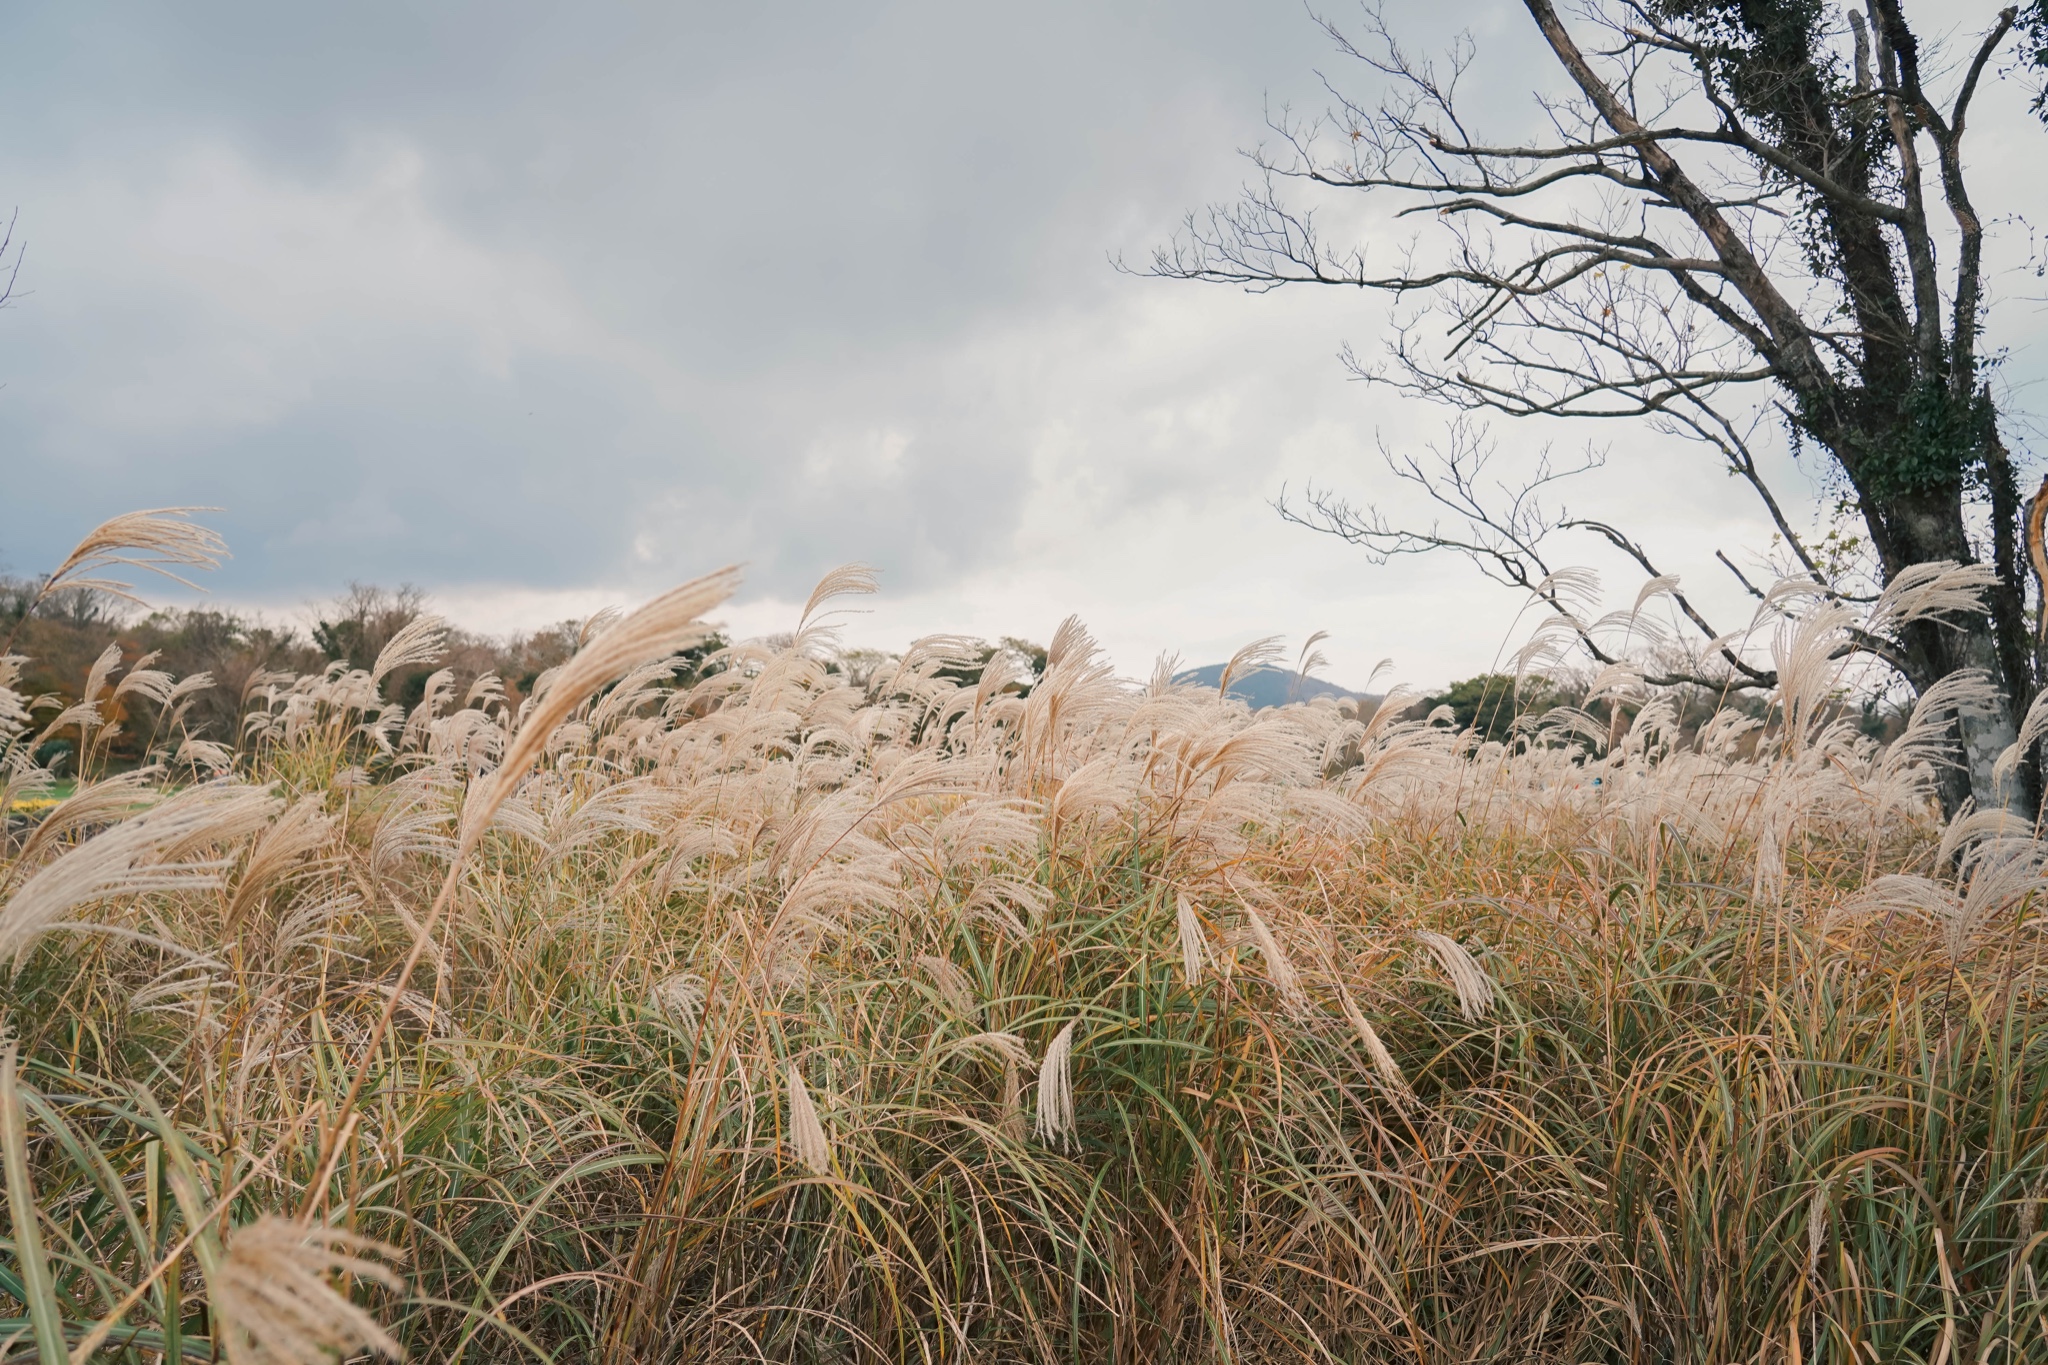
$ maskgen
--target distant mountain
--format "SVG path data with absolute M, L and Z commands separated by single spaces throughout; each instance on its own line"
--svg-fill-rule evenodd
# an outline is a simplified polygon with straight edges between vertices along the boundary
M 1362 695 L 1313 677 L 1304 677 L 1292 671 L 1267 668 L 1254 671 L 1232 679 L 1228 695 L 1244 701 L 1254 710 L 1327 696 L 1341 700 Z M 1219 684 L 1225 664 L 1213 664 L 1183 671 L 1174 675 L 1174 682 L 1200 685 L 1213 688 Z

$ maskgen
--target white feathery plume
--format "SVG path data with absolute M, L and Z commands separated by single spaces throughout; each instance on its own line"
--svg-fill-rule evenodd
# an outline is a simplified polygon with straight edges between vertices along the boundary
M 699 618 L 729 596 L 739 581 L 737 568 L 728 568 L 672 589 L 605 628 L 555 672 L 544 693 L 536 693 L 493 778 L 481 783 L 463 812 L 462 843 L 466 847 L 480 837 L 529 765 L 539 757 L 557 726 L 592 694 L 639 663 L 678 652 L 706 636 L 711 629 Z
M 37 746 L 75 724 L 87 739 L 103 720 L 100 705 L 101 694 L 106 690 L 107 680 L 120 665 L 122 649 L 117 641 L 107 645 L 90 668 L 78 702 L 64 708 L 38 733 L 31 747 Z
M 132 695 L 139 695 L 159 706 L 165 705 L 179 685 L 169 672 L 150 667 L 161 655 L 153 650 L 137 659 L 113 691 L 113 699 L 120 700 Z
M 1028 1129 L 1023 1115 L 1022 1094 L 1022 1068 L 1029 1055 L 1023 1060 L 1006 1057 L 1004 1063 L 1004 1096 L 998 1127 L 1003 1136 L 1012 1142 L 1022 1145 L 1028 1138 Z
M 454 674 L 452 669 L 444 668 L 433 672 L 425 681 L 420 702 L 412 709 L 404 725 L 402 743 L 405 747 L 419 747 L 424 745 L 443 705 L 452 697 L 454 689 Z
M 505 701 L 505 686 L 503 681 L 496 673 L 486 672 L 478 676 L 466 693 L 463 705 L 464 709 L 481 704 L 485 709 Z
M 394 1360 L 404 1359 L 402 1348 L 377 1319 L 335 1290 L 331 1281 L 336 1274 L 347 1274 L 400 1292 L 404 1284 L 384 1262 L 403 1257 L 400 1250 L 338 1228 L 306 1226 L 272 1213 L 233 1231 L 213 1289 L 215 1308 L 223 1322 L 227 1358 L 234 1365 L 323 1365 L 366 1349 Z
M 1013 1067 L 1030 1063 L 1029 1046 L 1016 1034 L 1004 1031 L 988 1031 L 961 1038 L 947 1045 L 946 1052 L 973 1050 L 1002 1061 L 1008 1066 Z
M 879 590 L 879 575 L 873 567 L 857 562 L 832 569 L 819 580 L 809 597 L 799 618 L 798 633 L 802 632 L 819 608 L 834 597 L 853 594 L 871 594 Z
M 1533 588 L 1526 605 L 1531 607 L 1540 606 L 1550 611 L 1568 614 L 1574 627 L 1597 606 L 1600 598 L 1600 580 L 1597 571 L 1583 566 L 1564 566 L 1543 578 Z
M 26 699 L 13 685 L 19 680 L 21 667 L 27 661 L 24 655 L 0 655 L 0 740 L 8 739 L 22 732 L 30 722 L 31 716 Z
M 1449 936 L 1421 929 L 1415 935 L 1433 954 L 1449 979 L 1457 997 L 1461 1014 L 1469 1021 L 1475 1022 L 1489 1014 L 1495 1001 L 1495 985 L 1463 946 Z
M 1228 696 L 1231 683 L 1249 674 L 1276 667 L 1284 657 L 1282 637 L 1275 635 L 1256 640 L 1239 649 L 1225 665 L 1219 678 L 1218 691 L 1219 698 Z
M 1288 1010 L 1298 1012 L 1306 1006 L 1306 1000 L 1293 964 L 1265 921 L 1248 902 L 1244 907 L 1251 933 L 1266 964 L 1268 978 Z
M 1507 669 L 1517 685 L 1530 676 L 1543 674 L 1559 665 L 1576 649 L 1580 639 L 1577 618 L 1553 614 L 1540 622 L 1529 639 L 1510 656 Z
M 831 1173 L 831 1148 L 825 1129 L 797 1064 L 793 1062 L 788 1065 L 787 1078 L 790 1146 L 798 1159 L 815 1174 L 823 1176 Z
M 1765 592 L 1753 618 L 1752 629 L 1773 617 L 1788 614 L 1787 603 L 1796 603 L 1826 596 L 1829 590 L 1822 584 L 1809 577 L 1793 576 L 1776 580 Z
M 1887 778 L 1902 774 L 1915 765 L 1940 766 L 1954 763 L 1955 742 L 1950 719 L 1965 714 L 1994 715 L 1999 699 L 1989 677 L 1982 670 L 1961 670 L 1943 677 L 1922 691 L 1916 700 L 1904 732 L 1888 746 L 1880 766 L 1880 775 Z
M 302 859 L 327 843 L 334 833 L 333 821 L 325 815 L 319 796 L 301 798 L 280 816 L 257 838 L 223 919 L 223 929 L 235 926 L 276 884 L 299 872 Z
M 1647 603 L 1658 597 L 1672 596 L 1681 581 L 1677 575 L 1660 575 L 1648 579 L 1639 590 L 1631 610 L 1631 615 L 1639 614 Z
M 215 686 L 217 681 L 208 673 L 203 671 L 188 675 L 175 683 L 163 697 L 162 703 L 169 711 L 171 724 L 180 723 L 191 704 L 192 697 Z
M 624 609 L 615 605 L 609 605 L 596 611 L 582 622 L 578 632 L 577 647 L 580 650 L 626 615 Z
M 420 614 L 407 623 L 381 649 L 369 674 L 370 684 L 374 690 L 387 676 L 400 669 L 422 665 L 436 661 L 444 654 L 448 626 L 440 617 L 429 614 Z
M 1205 932 L 1191 901 L 1185 893 L 1177 893 L 1177 931 L 1186 982 L 1191 989 L 1200 981 L 1203 968 L 1210 955 Z
M 2015 742 L 2004 750 L 1997 759 L 1994 769 L 1994 780 L 2002 786 L 2012 781 L 2021 762 L 2048 734 L 2048 688 L 2036 694 L 2028 709 Z
M 960 966 L 945 958 L 931 954 L 921 954 L 915 960 L 933 980 L 941 996 L 956 1014 L 964 1018 L 973 1018 L 981 1011 L 971 982 Z
M 1624 661 L 1603 666 L 1595 675 L 1585 694 L 1583 704 L 1587 705 L 1600 700 L 1609 700 L 1633 704 L 1641 701 L 1647 689 L 1640 669 L 1632 663 Z
M 245 831 L 253 824 L 267 821 L 283 803 L 266 788 L 219 782 L 194 787 L 79 844 L 31 875 L 0 908 L 0 958 L 12 957 L 18 966 L 37 937 L 60 924 L 71 911 L 104 899 L 220 886 L 231 860 L 222 857 L 193 862 L 159 861 L 169 855 Z
M 1318 630 L 1309 636 L 1302 647 L 1295 666 L 1298 679 L 1305 679 L 1315 670 L 1327 666 L 1328 662 L 1327 658 L 1316 646 L 1330 637 L 1330 631 Z
M 50 808 L 17 853 L 9 878 L 34 865 L 39 854 L 72 832 L 117 819 L 149 801 L 151 794 L 150 782 L 160 770 L 150 767 L 111 777 L 77 789 L 74 794 Z M 8 884 L 8 878 L 0 878 L 0 890 Z
M 979 882 L 968 898 L 961 903 L 960 911 L 962 918 L 980 918 L 989 921 L 1014 941 L 1024 941 L 1031 934 L 1025 920 L 1042 918 L 1048 901 L 1042 888 L 1012 877 L 989 877 Z
M 1040 1066 L 1034 1124 L 1035 1134 L 1049 1146 L 1063 1149 L 1070 1145 L 1077 1133 L 1071 1075 L 1071 1056 L 1076 1019 L 1068 1021 L 1049 1045 Z
M 649 993 L 654 1006 L 676 1024 L 680 1031 L 688 1037 L 696 1034 L 705 998 L 705 984 L 699 976 L 687 973 L 672 973 L 656 982 Z
M 1914 621 L 1982 611 L 1984 594 L 1998 585 L 1996 571 L 1986 564 L 1959 564 L 1952 561 L 1933 561 L 1906 566 L 1887 584 L 1867 615 L 1870 630 L 1891 630 Z
M 1957 856 L 1973 846 L 1987 840 L 2025 836 L 2031 829 L 2031 824 L 2002 807 L 1977 810 L 1972 799 L 1966 798 L 1955 814 L 1945 825 L 1934 859 L 1935 869 L 1946 869 Z
M 1414 1098 L 1413 1092 L 1391 1053 L 1353 998 L 1347 988 L 1339 983 L 1340 1000 L 1348 1020 L 1366 1048 L 1368 1057 L 1382 1084 L 1396 1101 L 1406 1102 Z
M 1798 754 L 1809 745 L 1817 728 L 1823 722 L 1841 682 L 1846 656 L 1843 647 L 1856 615 L 1842 604 L 1821 604 L 1799 618 L 1781 621 L 1771 643 L 1772 660 L 1779 678 L 1776 698 L 1783 722 L 1783 743 L 1789 753 Z
M 181 766 L 204 770 L 210 775 L 216 776 L 231 769 L 234 764 L 234 751 L 222 743 L 188 737 L 181 740 L 174 754 L 174 762 Z
M 20 760 L 21 756 L 17 753 L 0 760 L 0 820 L 7 816 L 15 802 L 35 800 L 44 796 L 51 790 L 52 782 L 47 771 L 25 761 L 8 761 L 8 759 Z M 7 878 L 0 878 L 0 890 L 4 890 Z
M 2048 856 L 2048 849 L 2031 838 L 1993 839 L 1976 845 L 1962 857 L 1962 873 L 1968 880 L 1955 912 L 1943 927 L 1945 944 L 1952 959 L 1959 962 L 1973 950 L 1979 932 L 1987 922 L 2007 910 L 2019 906 L 2048 886 L 2048 876 L 2044 876 L 2044 856 Z
M 219 509 L 196 507 L 172 507 L 131 512 L 108 520 L 89 533 L 43 583 L 37 602 L 59 588 L 85 588 L 141 605 L 130 583 L 107 576 L 107 572 L 119 566 L 143 569 L 194 589 L 198 586 L 175 571 L 181 568 L 214 569 L 227 554 L 226 543 L 218 534 L 189 520 L 192 513 Z

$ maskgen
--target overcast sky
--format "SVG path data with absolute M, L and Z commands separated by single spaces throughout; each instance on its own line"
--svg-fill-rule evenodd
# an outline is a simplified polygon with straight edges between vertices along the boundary
M 286 616 L 356 580 L 418 583 L 458 622 L 502 632 L 625 601 L 736 559 L 749 568 L 731 623 L 746 633 L 785 628 L 817 575 L 849 559 L 879 566 L 885 593 L 848 633 L 886 647 L 934 630 L 1044 637 L 1077 612 L 1133 674 L 1166 649 L 1205 663 L 1262 634 L 1329 630 L 1332 680 L 1359 686 L 1381 656 L 1424 684 L 1480 670 L 1496 657 L 1519 603 L 1452 558 L 1373 566 L 1352 549 L 1280 523 L 1268 501 L 1311 478 L 1370 496 L 1385 489 L 1373 442 L 1429 440 L 1445 416 L 1347 381 L 1336 351 L 1378 344 L 1381 305 L 1340 291 L 1262 295 L 1120 275 L 1109 257 L 1145 258 L 1187 211 L 1235 193 L 1269 105 L 1322 106 L 1317 72 L 1369 94 L 1297 5 L 1224 1 L 532 5 L 490 4 L 9 4 L 1 18 L 0 204 L 18 204 L 22 292 L 0 323 L 0 569 L 37 572 L 101 517 L 144 505 L 211 504 L 236 557 L 211 583 L 221 600 Z M 1725 475 L 1612 428 L 1613 461 L 1583 498 L 1630 523 L 1711 599 L 1714 549 L 1762 550 L 1768 533 Z M 1509 122 L 1548 73 L 1519 6 L 1398 2 L 1389 12 L 1427 48 L 1467 24 L 1480 36 L 1482 89 Z M 2010 85 L 1988 92 L 1974 136 L 1987 212 L 2041 211 L 2047 139 Z M 2021 401 L 2044 372 L 2042 305 L 2024 300 L 1997 315 Z M 1518 449 L 1571 433 L 1503 431 Z M 1982 4 L 1947 16 L 1969 32 L 1991 11 Z

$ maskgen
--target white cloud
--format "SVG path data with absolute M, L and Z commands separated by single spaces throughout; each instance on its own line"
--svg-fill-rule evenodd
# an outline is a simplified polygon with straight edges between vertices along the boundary
M 477 9 L 380 44 L 393 15 L 363 14 L 338 28 L 264 9 L 175 25 L 145 9 L 96 25 L 50 9 L 32 71 L 0 93 L 0 180 L 22 207 L 33 293 L 0 322 L 0 442 L 14 453 L 0 543 L 15 571 L 54 561 L 89 520 L 142 503 L 219 502 L 238 553 L 221 596 L 250 603 L 304 603 L 355 579 L 422 582 L 453 617 L 498 633 L 581 614 L 736 559 L 750 567 L 735 629 L 784 630 L 814 578 L 848 559 L 881 565 L 886 592 L 847 634 L 885 648 L 937 629 L 1044 637 L 1077 612 L 1133 673 L 1164 649 L 1207 662 L 1260 634 L 1334 631 L 1332 677 L 1359 683 L 1385 654 L 1418 682 L 1475 672 L 1496 656 L 1520 604 L 1451 557 L 1372 566 L 1356 550 L 1280 523 L 1267 501 L 1312 479 L 1418 519 L 1429 509 L 1383 473 L 1374 440 L 1410 449 L 1441 433 L 1445 414 L 1346 381 L 1333 355 L 1347 338 L 1368 352 L 1384 328 L 1381 304 L 1356 292 L 1243 294 L 1116 275 L 1106 253 L 1144 254 L 1190 208 L 1231 193 L 1247 170 L 1231 150 L 1256 137 L 1262 96 L 1316 103 L 1325 43 L 1299 15 L 1194 1 L 1173 7 L 1047 4 L 1028 33 L 1002 11 L 905 3 L 771 15 L 736 7 L 655 7 L 612 26 Z M 1501 428 L 1509 460 L 1595 436 L 1616 458 L 1566 494 L 1576 510 L 1623 520 L 1726 621 L 1747 612 L 1713 554 L 1763 546 L 1770 532 L 1742 490 L 1711 465 L 1628 425 L 1588 431 Z M 1980 114 L 1984 166 L 2027 166 L 2040 131 L 2010 111 Z M 2001 313 L 2015 380 L 2039 374 L 2042 314 Z M 1409 17 L 1505 29 L 1492 42 L 1522 41 L 1520 16 L 1490 5 Z M 1389 244 L 1406 234 L 1351 204 L 1323 222 Z M 1590 538 L 1559 554 L 1606 565 L 1618 591 L 1634 579 Z M 260 60 L 234 60 L 225 30 L 260 35 Z M 1521 105 L 1520 70 L 1492 98 Z

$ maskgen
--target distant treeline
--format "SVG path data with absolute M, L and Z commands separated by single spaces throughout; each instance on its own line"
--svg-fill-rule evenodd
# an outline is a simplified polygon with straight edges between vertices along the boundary
M 75 589 L 55 591 L 28 613 L 41 585 L 37 580 L 0 577 L 0 639 L 13 638 L 6 652 L 23 657 L 18 691 L 42 701 L 39 718 L 77 702 L 110 644 L 120 651 L 115 677 L 149 666 L 181 679 L 204 672 L 215 685 L 186 699 L 178 729 L 197 738 L 233 740 L 245 693 L 265 672 L 316 673 L 334 663 L 368 668 L 386 643 L 426 607 L 421 590 L 356 584 L 320 609 L 310 633 L 241 612 L 206 607 L 137 611 L 105 593 Z M 501 677 L 514 704 L 527 694 L 540 674 L 566 660 L 577 645 L 581 622 L 567 620 L 524 635 L 499 639 L 454 629 L 441 667 L 451 669 L 461 690 L 487 672 Z M 121 726 L 107 756 L 116 767 L 139 763 L 167 737 L 156 733 L 165 719 L 146 697 L 132 695 L 102 702 L 102 720 Z M 420 666 L 397 673 L 386 694 L 410 706 L 419 700 L 431 670 Z M 72 741 L 60 733 L 46 741 L 50 758 Z

